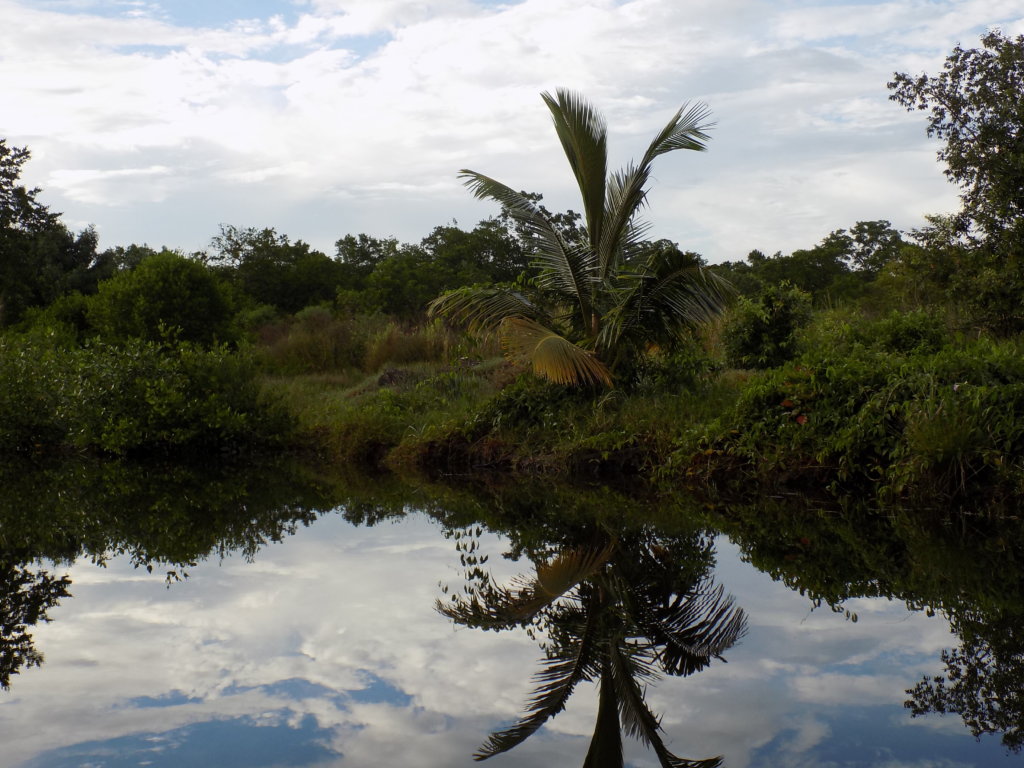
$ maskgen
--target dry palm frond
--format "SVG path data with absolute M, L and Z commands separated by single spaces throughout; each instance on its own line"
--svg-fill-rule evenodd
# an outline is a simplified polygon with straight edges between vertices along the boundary
M 610 370 L 594 354 L 574 344 L 559 334 L 534 321 L 521 317 L 510 317 L 503 322 L 501 330 L 502 344 L 508 357 L 529 360 L 535 373 L 556 383 L 572 385 L 613 385 Z

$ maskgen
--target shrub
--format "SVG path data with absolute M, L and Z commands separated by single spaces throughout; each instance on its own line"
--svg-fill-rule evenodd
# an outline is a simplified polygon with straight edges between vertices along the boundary
M 1016 458 L 1024 453 L 1024 358 L 1017 343 L 980 340 L 960 349 L 946 348 L 936 352 L 897 356 L 887 349 L 855 345 L 849 350 L 827 350 L 750 379 L 732 414 L 723 419 L 722 449 L 755 461 L 761 473 L 815 466 L 832 474 L 837 480 L 873 483 L 883 495 L 915 491 L 963 492 L 969 486 L 991 489 L 1023 469 Z
M 205 265 L 170 251 L 164 251 L 145 258 L 135 269 L 122 272 L 101 283 L 97 295 L 90 300 L 88 319 L 106 341 L 120 342 L 135 338 L 158 342 L 170 335 L 183 341 L 207 344 L 228 340 L 231 313 L 219 282 L 215 276 Z
M 280 441 L 292 424 L 281 406 L 265 399 L 261 393 L 254 363 L 248 355 L 232 352 L 221 346 L 208 349 L 185 342 L 168 346 L 134 339 L 117 346 L 98 342 L 81 348 L 42 343 L 34 338 L 0 338 L 0 450 L 66 445 L 119 454 L 183 448 L 209 450 Z
M 74 389 L 66 401 L 74 410 L 70 440 L 76 445 L 120 454 L 143 450 L 181 448 L 218 448 L 276 441 L 290 428 L 282 407 L 262 399 L 253 360 L 248 354 L 231 352 L 222 346 L 207 349 L 185 342 L 167 346 L 136 340 L 119 346 L 93 345 L 78 352 Z
M 741 368 L 768 368 L 775 367 L 793 358 L 797 351 L 795 332 L 809 321 L 811 314 L 811 298 L 809 294 L 784 281 L 780 284 L 765 287 L 757 298 L 740 297 L 725 323 L 722 337 L 728 365 Z
M 65 380 L 68 372 L 67 356 L 57 348 L 8 334 L 0 337 L 0 450 L 20 450 L 34 446 L 59 442 L 66 433 L 66 425 L 57 417 L 61 401 L 61 382 Z

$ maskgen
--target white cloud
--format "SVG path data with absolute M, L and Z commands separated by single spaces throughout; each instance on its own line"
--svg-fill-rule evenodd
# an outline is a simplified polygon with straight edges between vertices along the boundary
M 660 158 L 651 199 L 654 236 L 667 236 L 714 259 L 740 258 L 753 246 L 772 252 L 810 246 L 831 230 L 865 219 L 888 218 L 901 228 L 921 225 L 924 214 L 955 208 L 955 191 L 943 179 L 921 119 L 888 102 L 885 83 L 894 70 L 935 70 L 955 41 L 970 45 L 986 25 L 1000 23 L 1012 31 L 1024 25 L 1018 3 L 1001 0 L 943 0 L 844 5 L 808 1 L 782 5 L 755 0 L 716 2 L 532 0 L 506 5 L 484 5 L 465 0 L 312 0 L 296 7 L 301 12 L 208 27 L 175 25 L 141 4 L 134 16 L 100 16 L 89 3 L 39 6 L 20 0 L 0 0 L 0 76 L 7 85 L 0 134 L 36 153 L 25 174 L 70 221 L 94 221 L 109 245 L 174 235 L 173 247 L 200 248 L 213 233 L 207 215 L 194 215 L 198 200 L 221 201 L 213 220 L 230 220 L 237 211 L 273 211 L 276 220 L 237 223 L 273 227 L 325 249 L 346 231 L 366 231 L 413 240 L 452 217 L 468 224 L 495 211 L 460 191 L 454 173 L 469 166 L 521 188 L 544 192 L 554 208 L 579 207 L 538 92 L 564 85 L 586 93 L 608 116 L 616 165 L 635 155 L 682 101 L 708 101 L 718 123 L 707 155 Z M 140 195 L 139 179 L 126 169 L 173 167 L 174 174 Z

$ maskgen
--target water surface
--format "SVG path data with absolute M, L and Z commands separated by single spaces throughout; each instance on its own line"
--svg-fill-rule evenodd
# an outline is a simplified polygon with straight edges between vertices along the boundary
M 520 626 L 497 632 L 458 626 L 435 608 L 455 595 L 481 594 L 478 573 L 485 572 L 492 588 L 535 577 L 537 566 L 594 543 L 617 542 L 619 563 L 638 547 L 723 594 L 745 618 L 746 634 L 703 670 L 641 685 L 668 748 L 683 758 L 723 757 L 726 766 L 983 766 L 1021 762 L 993 734 L 976 741 L 958 714 L 910 717 L 906 689 L 943 670 L 942 650 L 960 647 L 945 611 L 909 610 L 905 598 L 855 596 L 894 592 L 893 570 L 915 571 L 905 564 L 875 563 L 875 579 L 865 578 L 863 563 L 807 562 L 819 543 L 806 536 L 756 537 L 738 515 L 722 517 L 733 538 L 707 528 L 707 517 L 681 525 L 679 502 L 640 502 L 606 491 L 535 488 L 456 490 L 395 487 L 380 479 L 328 484 L 321 478 L 295 477 L 274 481 L 266 469 L 245 480 L 238 469 L 167 479 L 151 466 L 142 472 L 56 468 L 32 480 L 24 470 L 8 480 L 2 531 L 6 563 L 20 572 L 70 578 L 69 595 L 48 611 L 51 621 L 26 628 L 45 662 L 16 669 L 0 699 L 3 765 L 60 768 L 67 766 L 468 766 L 490 732 L 511 726 L 524 711 L 543 653 L 534 635 Z M 520 745 L 488 760 L 493 766 L 583 765 L 599 710 L 596 680 L 578 684 L 566 708 Z M 626 765 L 658 766 L 654 752 L 626 737 Z M 933 606 L 946 598 L 935 592 L 919 600 Z M 591 569 L 598 574 L 616 567 L 614 558 Z M 56 488 L 71 472 L 79 487 Z

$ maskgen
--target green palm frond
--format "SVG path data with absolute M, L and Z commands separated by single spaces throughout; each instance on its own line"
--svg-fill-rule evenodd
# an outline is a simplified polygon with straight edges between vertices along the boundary
M 706 104 L 699 102 L 692 105 L 684 104 L 651 143 L 640 166 L 647 165 L 656 157 L 671 151 L 682 149 L 697 151 L 706 151 L 706 143 L 711 137 L 705 132 L 715 124 L 706 122 L 711 112 Z
M 633 223 L 636 215 L 646 202 L 646 184 L 648 180 L 650 166 L 640 166 L 630 165 L 626 169 L 614 173 L 609 177 L 606 191 L 605 214 L 605 225 L 599 247 L 600 272 L 602 279 L 607 279 L 618 268 L 621 255 L 629 250 L 630 242 L 638 236 L 647 227 L 639 228 Z
M 619 643 L 612 642 L 607 649 L 611 683 L 618 701 L 618 707 L 621 723 L 627 734 L 653 749 L 662 768 L 714 768 L 721 764 L 721 757 L 699 760 L 690 760 L 677 757 L 668 750 L 661 737 L 660 722 L 647 705 L 638 681 L 637 662 Z
M 597 651 L 596 621 L 599 611 L 587 610 L 583 612 L 587 621 L 572 643 L 560 645 L 557 656 L 545 660 L 543 669 L 533 678 L 538 684 L 527 706 L 527 714 L 510 728 L 491 734 L 486 742 L 474 755 L 475 760 L 483 760 L 517 746 L 539 729 L 546 721 L 564 709 L 570 695 L 580 681 L 591 679 L 596 669 L 595 655 Z
M 599 351 L 615 349 L 628 339 L 636 337 L 638 341 L 666 341 L 713 320 L 725 310 L 734 290 L 728 282 L 709 271 L 691 264 L 677 266 L 670 263 L 647 263 L 630 273 L 621 275 L 617 306 L 606 313 L 596 347 Z
M 536 266 L 542 271 L 539 277 L 542 287 L 555 290 L 579 305 L 580 312 L 584 315 L 589 315 L 591 311 L 589 300 L 591 283 L 589 250 L 573 243 L 567 243 L 559 231 L 530 198 L 491 178 L 464 168 L 459 174 L 465 185 L 479 199 L 491 199 L 502 205 L 516 221 L 520 222 L 534 239 L 537 249 L 532 255 Z
M 501 329 L 502 344 L 509 356 L 530 361 L 535 373 L 556 383 L 574 385 L 599 385 L 612 386 L 611 372 L 593 353 L 583 349 L 552 330 L 534 321 L 520 317 L 510 317 L 505 320 Z
M 472 333 L 495 331 L 505 319 L 512 316 L 526 317 L 542 322 L 551 321 L 546 313 L 532 301 L 530 297 L 507 286 L 468 286 L 448 292 L 433 300 L 428 306 L 428 315 L 445 317 L 467 327 Z
M 577 181 L 582 198 L 585 220 L 591 243 L 600 242 L 603 223 L 607 166 L 607 129 L 603 117 L 582 95 L 566 89 L 557 89 L 554 98 L 548 93 L 543 93 L 542 97 L 551 112 L 556 131 Z

